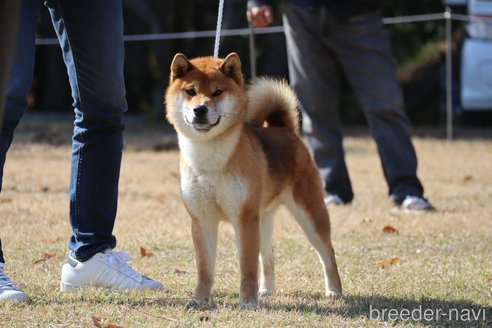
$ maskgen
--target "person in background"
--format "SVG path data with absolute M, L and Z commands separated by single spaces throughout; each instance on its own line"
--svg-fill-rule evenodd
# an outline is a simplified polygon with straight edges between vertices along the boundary
M 288 53 L 290 81 L 299 98 L 303 117 L 303 130 L 312 154 L 319 168 L 326 190 L 325 204 L 350 204 L 354 196 L 345 161 L 338 109 L 342 74 L 344 74 L 363 109 L 378 150 L 390 197 L 396 205 L 411 211 L 424 211 L 433 210 L 432 206 L 423 196 L 423 187 L 417 176 L 417 159 L 410 135 L 411 124 L 405 114 L 401 88 L 396 78 L 396 64 L 392 56 L 388 34 L 382 23 L 382 15 L 379 0 L 287 0 L 283 12 L 283 21 Z M 265 27 L 273 22 L 273 0 L 249 0 L 247 14 L 254 27 Z
M 136 272 L 126 262 L 130 259 L 127 253 L 111 251 L 116 245 L 116 238 L 112 234 L 116 216 L 120 167 L 123 147 L 123 133 L 122 115 L 127 109 L 123 71 L 124 56 L 122 0 L 55 1 L 23 0 L 21 4 L 16 47 L 6 93 L 7 97 L 0 137 L 0 190 L 7 151 L 13 139 L 14 131 L 26 107 L 26 98 L 32 83 L 35 49 L 35 31 L 37 14 L 43 2 L 49 11 L 59 40 L 70 83 L 75 116 L 72 144 L 72 154 L 69 192 L 70 220 L 73 233 L 69 240 L 69 254 L 67 263 L 63 265 L 61 279 L 61 290 L 65 291 L 92 286 L 116 290 L 127 289 L 163 289 L 162 284 Z M 27 301 L 29 297 L 12 283 L 4 271 L 5 260 L 0 246 L 0 301 Z M 8 65 L 7 60 L 1 65 Z

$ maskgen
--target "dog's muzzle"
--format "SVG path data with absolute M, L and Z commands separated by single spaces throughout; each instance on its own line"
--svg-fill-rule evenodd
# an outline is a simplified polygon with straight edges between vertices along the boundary
M 220 121 L 220 117 L 217 118 L 216 122 L 213 122 L 213 123 L 209 121 L 209 114 L 208 116 L 209 111 L 208 107 L 204 105 L 200 105 L 194 108 L 193 109 L 193 118 L 191 124 L 196 130 L 203 131 L 207 131 L 211 129 L 213 127 L 219 124 Z
M 203 105 L 202 105 L 195 107 L 193 110 L 193 119 L 192 123 L 195 124 L 209 124 L 207 117 L 208 110 L 207 106 Z

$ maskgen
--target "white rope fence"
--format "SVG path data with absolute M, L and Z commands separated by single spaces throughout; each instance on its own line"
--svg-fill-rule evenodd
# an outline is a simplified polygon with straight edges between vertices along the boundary
M 472 16 L 452 13 L 448 6 L 445 11 L 440 13 L 435 13 L 394 17 L 387 17 L 383 18 L 383 24 L 389 25 L 396 24 L 412 23 L 445 20 L 446 40 L 446 125 L 447 140 L 451 141 L 453 137 L 453 128 L 452 89 L 452 57 L 451 59 L 452 51 L 451 29 L 453 20 L 462 22 L 477 21 L 492 23 L 492 18 L 486 17 L 477 18 Z M 220 40 L 220 37 L 235 36 L 250 36 L 250 43 L 254 45 L 251 39 L 254 35 L 260 34 L 283 33 L 284 31 L 283 26 L 276 26 L 261 28 L 254 28 L 227 29 L 223 30 L 218 25 L 222 23 L 219 16 L 216 30 L 195 31 L 171 33 L 138 34 L 124 35 L 124 42 L 162 41 L 184 39 L 209 38 L 215 37 L 214 52 L 214 56 L 217 57 Z M 52 45 L 59 45 L 58 38 L 37 38 L 35 44 L 41 46 Z M 255 67 L 255 58 L 251 58 L 252 67 Z M 254 57 L 254 49 L 250 49 L 250 56 Z M 222 9 L 219 8 L 219 15 Z
M 207 30 L 203 31 L 194 31 L 184 32 L 166 33 L 144 34 L 133 34 L 124 36 L 124 42 L 130 42 L 155 41 L 162 41 L 184 39 L 207 38 L 212 38 L 216 36 L 216 30 Z M 229 29 L 221 31 L 221 36 L 247 36 L 250 32 L 250 28 L 240 28 L 238 29 Z M 262 34 L 283 33 L 284 30 L 282 26 L 272 26 L 274 27 L 259 28 L 255 28 L 255 34 Z M 57 38 L 38 38 L 36 41 L 36 45 L 42 46 L 47 45 L 59 45 L 59 42 Z
M 124 42 L 158 41 L 174 40 L 183 39 L 206 38 L 216 37 L 217 30 L 206 30 L 204 31 L 195 31 L 166 33 L 138 34 L 124 35 Z M 395 17 L 387 17 L 383 18 L 383 24 L 389 25 L 407 23 L 442 20 L 446 19 L 446 12 L 441 13 L 427 14 Z M 221 31 L 221 36 L 248 36 L 251 32 L 250 28 L 239 28 L 237 29 L 226 29 Z M 262 34 L 283 33 L 283 26 L 271 26 L 273 27 L 255 28 L 255 34 Z M 36 45 L 59 45 L 59 42 L 57 38 L 36 38 Z M 451 20 L 468 22 L 474 19 L 467 15 L 451 14 Z M 480 18 L 480 20 L 492 22 L 492 18 Z

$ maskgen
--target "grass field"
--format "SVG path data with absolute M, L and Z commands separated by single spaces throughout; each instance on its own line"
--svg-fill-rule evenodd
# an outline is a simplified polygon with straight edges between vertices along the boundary
M 68 221 L 68 187 L 70 148 L 70 126 L 56 126 L 23 126 L 11 150 L 5 170 L 4 189 L 0 197 L 0 233 L 7 259 L 6 273 L 30 296 L 30 304 L 0 304 L 0 327 L 89 327 L 93 326 L 150 327 L 176 326 L 185 327 L 308 327 L 423 326 L 461 327 L 466 326 L 492 327 L 492 132 L 483 131 L 468 138 L 472 131 L 459 131 L 461 138 L 451 144 L 422 131 L 414 140 L 419 159 L 419 175 L 426 189 L 426 195 L 438 210 L 434 213 L 415 215 L 395 210 L 387 197 L 387 191 L 374 142 L 363 132 L 349 131 L 345 144 L 348 165 L 356 196 L 351 206 L 329 208 L 333 227 L 332 235 L 345 294 L 341 299 L 332 300 L 323 298 L 323 276 L 316 254 L 295 222 L 283 208 L 276 215 L 275 238 L 277 294 L 261 300 L 261 307 L 255 311 L 243 311 L 238 308 L 238 268 L 233 231 L 227 224 L 221 225 L 215 288 L 211 305 L 198 310 L 186 311 L 183 306 L 194 288 L 196 272 L 189 220 L 179 197 L 177 168 L 178 152 L 172 149 L 174 139 L 164 134 L 164 130 L 132 126 L 126 133 L 127 144 L 121 173 L 119 211 L 114 232 L 119 241 L 118 248 L 132 254 L 134 268 L 164 283 L 165 292 L 110 292 L 103 290 L 86 290 L 69 294 L 59 293 L 60 270 L 67 252 L 66 242 L 70 232 Z M 397 233 L 383 233 L 384 226 L 395 228 Z M 142 246 L 150 256 L 142 257 L 140 251 Z

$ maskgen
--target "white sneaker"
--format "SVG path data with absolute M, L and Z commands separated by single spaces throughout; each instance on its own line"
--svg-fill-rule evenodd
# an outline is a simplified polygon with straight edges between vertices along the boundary
M 421 197 L 417 196 L 415 196 L 407 195 L 401 204 L 401 208 L 412 211 L 431 211 L 435 210 L 433 206 L 425 199 Z
M 160 283 L 136 272 L 126 262 L 132 259 L 126 252 L 113 252 L 109 250 L 103 253 L 97 253 L 90 259 L 84 262 L 80 262 L 69 255 L 67 263 L 63 265 L 60 288 L 62 292 L 70 291 L 81 288 L 92 287 L 101 287 L 116 290 L 135 289 L 139 290 L 148 289 L 164 289 L 163 285 Z
M 0 262 L 0 302 L 7 301 L 21 302 L 25 302 L 29 301 L 27 295 L 14 285 L 10 280 L 5 274 L 3 270 L 4 264 Z

